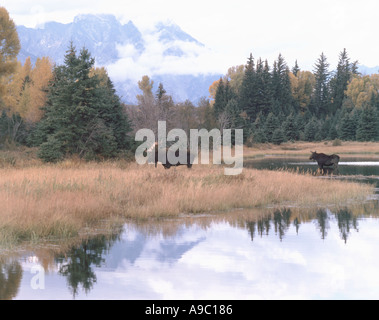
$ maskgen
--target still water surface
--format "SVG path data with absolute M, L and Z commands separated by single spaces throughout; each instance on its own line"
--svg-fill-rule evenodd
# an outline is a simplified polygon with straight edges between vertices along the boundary
M 374 159 L 370 158 L 355 158 L 343 157 L 339 163 L 339 175 L 333 177 L 337 179 L 345 179 L 361 181 L 375 184 L 379 189 L 379 156 Z M 292 170 L 302 172 L 316 173 L 318 169 L 317 162 L 307 160 L 307 158 L 299 158 L 267 157 L 267 158 L 245 161 L 245 167 L 258 169 L 279 170 Z
M 248 299 L 379 299 L 379 202 L 377 196 L 361 205 L 345 208 L 322 208 L 302 211 L 295 208 L 272 211 L 240 211 L 224 215 L 190 217 L 139 224 L 127 223 L 121 231 L 112 236 L 98 236 L 73 247 L 63 254 L 56 254 L 48 247 L 41 247 L 25 252 L 6 252 L 0 250 L 0 299 Z
M 320 209 L 313 212 L 296 212 L 288 209 L 264 214 L 257 220 L 255 212 L 250 218 L 242 212 L 235 213 L 233 217 L 213 217 L 185 218 L 142 225 L 127 224 L 121 233 L 112 237 L 98 236 L 73 248 L 63 255 L 48 256 L 43 250 L 27 253 L 18 258 L 4 257 L 0 263 L 0 298 L 29 299 L 327 299 L 379 299 L 379 207 L 376 199 L 362 208 L 327 210 Z M 43 288 L 32 288 L 41 266 L 46 269 L 43 280 Z

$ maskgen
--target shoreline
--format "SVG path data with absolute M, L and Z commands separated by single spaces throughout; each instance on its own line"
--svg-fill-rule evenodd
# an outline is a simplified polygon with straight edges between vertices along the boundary
M 194 166 L 192 170 L 182 167 L 165 170 L 159 164 L 157 169 L 150 165 L 142 166 L 121 159 L 100 163 L 83 161 L 76 158 L 68 159 L 56 164 L 42 164 L 36 157 L 36 150 L 21 148 L 11 151 L 0 151 L 0 200 L 3 207 L 0 213 L 0 244 L 14 244 L 22 242 L 38 243 L 47 239 L 68 239 L 79 236 L 82 231 L 95 225 L 101 221 L 111 221 L 106 229 L 112 229 L 120 220 L 131 219 L 136 221 L 154 218 L 177 218 L 183 215 L 219 214 L 239 209 L 282 208 L 289 206 L 311 207 L 346 204 L 356 201 L 363 201 L 375 192 L 374 186 L 340 179 L 318 179 L 310 174 L 285 171 L 273 171 L 244 168 L 243 173 L 237 176 L 224 176 L 223 166 L 205 165 Z M 261 155 L 273 154 L 277 157 L 305 156 L 314 148 L 327 152 L 333 148 L 342 152 L 353 151 L 379 159 L 379 143 L 344 143 L 340 146 L 333 147 L 330 142 L 324 143 L 288 143 L 280 146 L 272 145 L 259 145 L 254 148 L 245 148 L 245 160 L 250 161 L 252 156 L 262 160 Z
M 67 168 L 51 167 L 0 170 L 0 199 L 4 207 L 0 214 L 0 243 L 38 242 L 47 239 L 67 239 L 78 236 L 83 229 L 89 228 L 104 220 L 109 221 L 110 228 L 123 219 L 131 219 L 137 221 L 144 221 L 151 218 L 177 218 L 183 215 L 195 215 L 223 213 L 238 209 L 281 208 L 288 206 L 313 207 L 332 205 L 344 205 L 353 202 L 363 201 L 375 191 L 371 186 L 357 183 L 333 180 L 317 179 L 313 176 L 293 173 L 250 169 L 245 169 L 241 176 L 224 176 L 221 168 L 208 167 L 189 170 L 183 167 L 169 171 L 163 169 L 141 168 L 131 165 L 125 169 L 100 165 L 92 166 L 86 167 Z

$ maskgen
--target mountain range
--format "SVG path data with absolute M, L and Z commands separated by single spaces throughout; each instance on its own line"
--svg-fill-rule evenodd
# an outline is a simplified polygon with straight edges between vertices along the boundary
M 124 25 L 112 15 L 94 15 L 88 14 L 76 16 L 73 22 L 66 24 L 55 22 L 45 23 L 42 28 L 30 28 L 23 26 L 17 27 L 22 49 L 19 54 L 19 60 L 24 61 L 29 56 L 34 63 L 38 57 L 48 56 L 57 65 L 63 64 L 65 54 L 71 41 L 78 50 L 84 47 L 90 51 L 96 62 L 96 66 L 105 66 L 116 87 L 117 92 L 125 103 L 136 103 L 136 94 L 139 94 L 138 81 L 146 74 L 155 82 L 154 88 L 158 89 L 158 83 L 162 82 L 167 92 L 172 95 L 175 101 L 180 102 L 187 100 L 197 103 L 200 98 L 209 96 L 209 86 L 216 80 L 220 78 L 221 73 L 197 70 L 193 64 L 199 56 L 210 51 L 204 45 L 185 32 L 178 26 L 172 23 L 159 23 L 151 30 L 142 32 L 130 21 Z
M 65 54 L 71 41 L 78 50 L 85 47 L 89 50 L 96 61 L 96 66 L 105 66 L 123 102 L 130 104 L 136 103 L 136 95 L 140 93 L 138 82 L 144 75 L 148 75 L 154 82 L 154 89 L 158 89 L 158 84 L 162 83 L 166 91 L 178 102 L 189 100 L 195 104 L 203 97 L 209 97 L 209 86 L 222 76 L 221 71 L 211 66 L 214 58 L 211 50 L 173 23 L 159 23 L 149 30 L 140 31 L 132 21 L 122 24 L 114 15 L 97 15 L 88 14 L 76 16 L 71 23 L 65 24 L 54 22 L 49 22 L 38 28 L 17 27 L 22 49 L 18 57 L 20 61 L 24 61 L 29 56 L 34 63 L 38 57 L 49 56 L 55 64 L 63 64 Z M 371 68 L 361 65 L 358 70 L 364 75 L 379 73 L 379 67 Z

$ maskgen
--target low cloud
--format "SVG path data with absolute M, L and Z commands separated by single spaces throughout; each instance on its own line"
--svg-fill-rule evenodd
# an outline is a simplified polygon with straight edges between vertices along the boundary
M 120 43 L 117 47 L 119 59 L 114 63 L 107 66 L 108 71 L 110 75 L 114 80 L 119 82 L 127 80 L 132 80 L 136 81 L 141 79 L 143 75 L 147 75 L 151 77 L 158 75 L 188 75 L 211 74 L 220 74 L 226 72 L 228 65 L 223 66 L 223 60 L 222 56 L 200 44 L 195 42 L 177 40 L 168 42 L 160 41 L 160 33 L 148 33 L 143 36 L 145 45 L 145 49 L 141 52 L 131 44 L 121 45 Z

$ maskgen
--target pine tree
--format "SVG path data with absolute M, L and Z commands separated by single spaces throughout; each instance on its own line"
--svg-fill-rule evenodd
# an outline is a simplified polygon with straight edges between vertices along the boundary
M 316 119 L 317 118 L 312 117 L 312 118 L 305 127 L 304 132 L 304 136 L 306 141 L 313 141 L 318 140 L 317 137 L 318 132 L 319 130 L 318 123 Z
M 325 119 L 321 121 L 320 130 L 320 139 L 323 140 L 327 140 L 328 138 L 328 137 L 332 122 L 330 117 L 326 117 Z
M 355 117 L 356 113 L 356 112 L 351 111 L 353 112 L 345 112 L 344 116 L 341 118 L 339 126 L 339 138 L 342 140 L 350 141 L 354 141 L 356 137 L 356 132 L 358 123 L 358 119 Z
M 330 74 L 328 70 L 329 66 L 327 59 L 323 52 L 315 65 L 314 73 L 316 82 L 314 92 L 311 103 L 312 112 L 318 116 L 323 116 L 328 114 L 329 100 L 329 80 Z
M 358 62 L 351 63 L 345 48 L 339 55 L 339 60 L 337 68 L 335 75 L 332 79 L 330 84 L 331 88 L 331 94 L 332 102 L 331 106 L 332 108 L 332 112 L 334 112 L 341 108 L 345 97 L 345 92 L 347 88 L 348 84 L 351 79 L 352 75 L 357 74 L 357 66 Z
M 216 118 L 218 118 L 226 109 L 226 107 L 230 100 L 234 99 L 235 95 L 232 89 L 228 80 L 224 81 L 221 77 L 217 88 L 215 97 L 214 110 Z
M 265 122 L 265 132 L 266 138 L 268 142 L 272 142 L 272 139 L 274 131 L 280 126 L 280 124 L 277 117 L 274 113 L 271 112 L 268 116 Z
M 256 104 L 256 75 L 253 55 L 251 53 L 245 68 L 245 72 L 240 91 L 239 98 L 239 102 L 238 100 L 240 110 L 245 111 L 251 123 L 253 123 L 257 116 L 258 112 Z
M 284 123 L 283 124 L 283 131 L 285 139 L 290 141 L 294 141 L 298 140 L 299 136 L 298 127 L 297 129 L 296 123 L 296 119 L 294 115 L 292 114 L 290 114 L 286 119 Z
M 109 78 L 103 86 L 98 75 L 91 76 L 91 71 L 95 62 L 86 49 L 82 49 L 78 56 L 72 44 L 66 54 L 64 65 L 55 67 L 53 79 L 48 89 L 48 95 L 46 104 L 44 108 L 45 114 L 38 126 L 34 139 L 37 145 L 41 145 L 39 156 L 46 161 L 57 161 L 67 154 L 77 154 L 81 157 L 90 158 L 96 158 L 101 157 L 105 158 L 115 156 L 119 149 L 126 149 L 128 145 L 127 133 L 131 130 L 126 116 L 123 112 L 120 101 Z M 54 143 L 54 153 L 52 156 L 49 150 Z
M 356 137 L 358 141 L 374 141 L 378 140 L 379 136 L 379 118 L 376 110 L 371 106 L 366 106 L 362 109 L 358 123 Z
M 222 78 L 220 78 L 220 80 L 216 90 L 215 99 L 214 106 L 213 104 L 215 116 L 217 118 L 224 110 L 226 105 L 225 104 L 225 88 L 224 83 Z
M 298 62 L 296 59 L 295 64 L 294 68 L 293 66 L 292 72 L 295 77 L 297 77 L 298 73 L 300 70 L 299 65 L 298 67 Z
M 277 145 L 279 145 L 284 142 L 285 142 L 285 134 L 283 132 L 282 128 L 277 128 L 273 133 L 272 138 L 272 142 Z
M 255 99 L 254 103 L 256 106 L 256 112 L 261 113 L 266 116 L 272 111 L 272 100 L 271 81 L 271 77 L 267 59 L 264 64 L 261 59 L 258 59 L 256 67 L 255 91 L 254 99 Z
M 331 121 L 331 125 L 329 130 L 328 133 L 328 139 L 330 140 L 334 140 L 339 137 L 338 136 L 336 121 L 334 120 L 335 121 Z
M 273 113 L 278 114 L 281 112 L 286 115 L 290 114 L 293 110 L 293 101 L 292 94 L 291 85 L 289 77 L 289 69 L 284 59 L 280 53 L 278 59 L 278 60 L 274 62 L 273 72 L 272 73 L 272 89 L 274 104 Z

